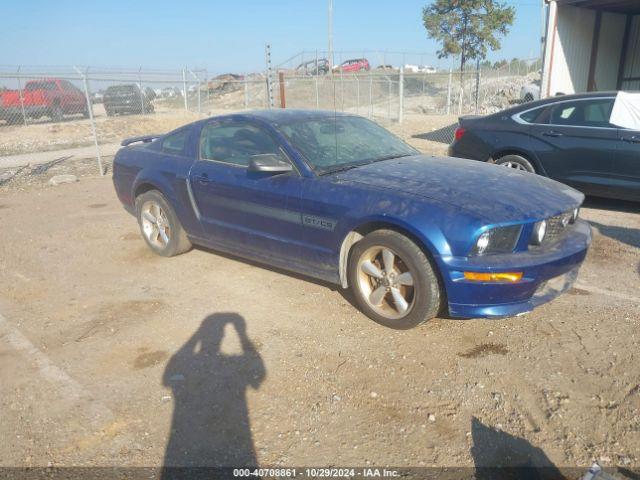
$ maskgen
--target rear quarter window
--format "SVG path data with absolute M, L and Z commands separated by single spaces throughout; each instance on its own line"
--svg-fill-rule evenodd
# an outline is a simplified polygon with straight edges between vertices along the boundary
M 162 143 L 162 151 L 169 154 L 180 155 L 184 153 L 184 150 L 188 133 L 188 129 L 185 129 L 172 134 L 166 137 L 165 138 Z
M 535 109 L 527 111 L 520 114 L 520 118 L 524 121 L 528 123 L 544 123 L 543 120 L 544 114 L 547 107 L 540 107 Z

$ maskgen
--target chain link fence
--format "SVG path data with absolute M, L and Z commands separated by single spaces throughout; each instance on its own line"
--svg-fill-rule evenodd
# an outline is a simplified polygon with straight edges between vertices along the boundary
M 322 58 L 315 53 L 301 55 L 278 66 L 271 79 L 273 104 L 270 100 L 267 75 L 262 72 L 242 75 L 232 74 L 210 76 L 206 70 L 185 68 L 173 71 L 148 69 L 122 69 L 75 67 L 0 67 L 0 157 L 39 153 L 44 151 L 85 149 L 89 156 L 95 155 L 103 173 L 102 157 L 114 155 L 124 137 L 162 133 L 200 118 L 233 111 L 270 108 L 296 108 L 334 110 L 366 116 L 380 123 L 401 122 L 406 115 L 456 115 L 497 111 L 518 101 L 521 86 L 534 81 L 537 74 L 535 65 L 517 72 L 506 68 L 459 72 L 436 69 L 421 64 L 396 67 L 391 64 L 370 65 L 352 72 L 342 69 L 333 70 L 320 68 Z M 451 131 L 445 131 L 441 142 L 450 142 Z M 385 62 L 391 53 L 379 54 Z

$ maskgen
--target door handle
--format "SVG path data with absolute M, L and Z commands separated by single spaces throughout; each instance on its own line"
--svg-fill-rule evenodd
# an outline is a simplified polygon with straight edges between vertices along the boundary
M 640 143 L 640 136 L 633 135 L 633 136 L 626 137 L 622 137 L 622 140 L 627 142 L 634 143 Z
M 210 180 L 209 179 L 208 175 L 205 173 L 204 173 L 200 175 L 195 175 L 194 177 L 200 184 L 204 185 L 208 184 Z
M 551 131 L 543 132 L 542 134 L 543 136 L 554 137 L 562 137 L 564 134 L 560 132 L 552 130 Z

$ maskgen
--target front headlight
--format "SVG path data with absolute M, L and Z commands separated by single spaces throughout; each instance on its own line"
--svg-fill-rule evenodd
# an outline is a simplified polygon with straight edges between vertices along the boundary
M 541 245 L 546 235 L 547 227 L 547 222 L 545 219 L 534 224 L 534 226 L 530 242 L 531 245 Z
M 510 253 L 514 250 L 520 236 L 521 230 L 521 225 L 512 225 L 514 226 L 498 227 L 490 229 L 484 232 L 478 237 L 474 246 L 471 251 L 471 255 L 476 255 L 478 256 L 491 254 Z

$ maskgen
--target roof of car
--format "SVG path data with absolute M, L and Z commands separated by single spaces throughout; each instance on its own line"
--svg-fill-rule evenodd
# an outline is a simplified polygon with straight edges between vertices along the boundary
M 349 114 L 328 110 L 294 109 L 287 109 L 273 108 L 275 109 L 256 110 L 252 110 L 231 115 L 224 115 L 228 117 L 232 116 L 236 118 L 240 118 L 244 117 L 250 119 L 257 119 L 273 123 L 287 123 L 293 121 L 311 119 L 332 118 L 338 116 L 349 116 Z
M 499 112 L 493 115 L 502 115 L 506 112 L 518 112 L 533 109 L 539 106 L 542 107 L 551 104 L 555 102 L 576 100 L 592 98 L 609 97 L 615 97 L 618 92 L 616 91 L 600 91 L 596 92 L 592 92 L 568 95 L 559 95 L 516 105 Z

